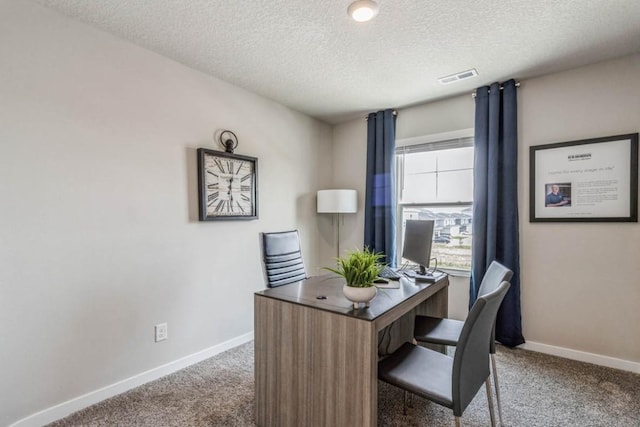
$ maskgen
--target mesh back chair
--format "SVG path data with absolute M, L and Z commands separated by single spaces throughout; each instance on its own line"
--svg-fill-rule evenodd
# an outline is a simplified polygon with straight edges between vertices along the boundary
M 486 390 L 491 422 L 491 426 L 496 425 L 491 394 L 489 364 L 489 350 L 491 335 L 499 307 L 510 285 L 508 281 L 503 281 L 496 289 L 478 298 L 469 313 L 457 342 L 457 349 L 453 357 L 410 343 L 405 343 L 390 356 L 379 363 L 378 370 L 379 379 L 451 409 L 455 417 L 456 425 L 460 426 L 462 414 L 484 383 Z
M 306 272 L 302 256 L 298 231 L 292 231 L 268 233 L 263 233 L 263 257 L 268 287 L 272 288 L 300 281 L 306 278 Z
M 457 346 L 465 322 L 457 320 L 417 315 L 415 321 L 414 336 L 415 340 L 419 342 L 452 346 Z M 502 281 L 509 281 L 513 275 L 512 271 L 500 263 L 493 261 L 487 270 L 480 286 L 478 294 L 481 296 L 491 292 L 497 288 Z M 502 410 L 495 359 L 495 329 L 493 327 L 490 340 L 490 356 L 497 402 L 500 425 L 503 425 L 502 414 Z

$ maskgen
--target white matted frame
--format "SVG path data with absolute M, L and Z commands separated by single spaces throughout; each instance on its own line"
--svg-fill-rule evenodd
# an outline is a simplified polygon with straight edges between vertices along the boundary
M 534 146 L 530 146 L 530 222 L 638 222 L 638 133 L 622 135 Z

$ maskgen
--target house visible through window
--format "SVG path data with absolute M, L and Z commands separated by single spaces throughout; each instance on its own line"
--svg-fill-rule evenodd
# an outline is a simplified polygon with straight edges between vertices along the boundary
M 396 149 L 398 184 L 399 227 L 398 236 L 403 239 L 406 219 L 427 219 L 434 220 L 434 235 L 431 258 L 437 258 L 437 267 L 461 270 L 470 270 L 471 266 L 473 178 L 473 138 L 466 137 L 406 146 L 401 146 Z M 435 262 L 431 261 L 430 267 L 434 268 Z M 397 247 L 402 248 L 402 240 Z

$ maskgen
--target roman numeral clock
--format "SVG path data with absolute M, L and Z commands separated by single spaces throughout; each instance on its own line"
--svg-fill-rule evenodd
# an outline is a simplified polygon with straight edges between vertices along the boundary
M 258 205 L 257 194 L 257 158 L 225 152 L 218 151 L 202 148 L 197 149 L 198 157 L 199 212 L 199 221 L 246 219 L 258 219 L 257 209 Z

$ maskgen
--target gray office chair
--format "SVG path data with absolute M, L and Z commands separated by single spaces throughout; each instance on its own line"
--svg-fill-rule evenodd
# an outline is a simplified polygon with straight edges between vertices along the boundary
M 418 315 L 415 320 L 414 335 L 415 340 L 419 342 L 452 346 L 457 346 L 463 328 L 464 322 L 457 320 Z M 493 291 L 500 285 L 502 281 L 509 281 L 513 275 L 512 271 L 500 263 L 493 261 L 485 273 L 478 292 L 479 296 L 484 295 Z M 493 375 L 500 425 L 503 425 L 502 414 L 502 408 L 495 359 L 495 326 L 491 332 L 490 344 L 491 368 Z
M 455 417 L 456 426 L 460 426 L 463 412 L 475 396 L 484 382 L 486 390 L 491 421 L 491 425 L 496 426 L 491 393 L 489 365 L 489 349 L 492 331 L 499 307 L 511 283 L 504 280 L 496 289 L 478 298 L 469 313 L 457 342 L 457 349 L 453 357 L 410 343 L 405 343 L 389 357 L 381 361 L 378 366 L 378 375 L 379 379 L 451 409 Z
M 267 233 L 263 233 L 263 258 L 268 287 L 272 288 L 296 282 L 307 278 L 306 272 L 302 256 L 298 231 L 294 230 L 292 231 Z

